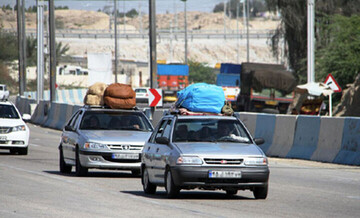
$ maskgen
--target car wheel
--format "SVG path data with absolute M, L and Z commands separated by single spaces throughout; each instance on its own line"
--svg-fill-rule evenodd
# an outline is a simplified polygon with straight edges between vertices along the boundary
M 64 160 L 63 151 L 62 146 L 59 146 L 59 164 L 60 172 L 63 173 L 70 173 L 72 169 L 72 166 L 71 165 L 67 165 Z
M 20 148 L 17 150 L 19 155 L 27 155 L 28 153 L 28 147 L 24 148 Z
M 79 150 L 77 147 L 76 154 L 76 176 L 83 176 L 87 175 L 88 171 L 88 168 L 81 166 L 79 154 Z
M 173 180 L 171 171 L 169 168 L 166 172 L 165 177 L 166 178 L 165 183 L 165 187 L 167 195 L 170 198 L 174 198 L 179 194 L 180 190 L 180 188 L 175 185 Z
M 135 176 L 140 176 L 140 170 L 131 170 L 132 175 Z
M 258 187 L 254 188 L 253 192 L 255 199 L 266 199 L 268 192 L 268 185 L 262 187 Z
M 154 194 L 156 191 L 156 185 L 152 184 L 149 179 L 149 176 L 148 171 L 145 166 L 144 169 L 144 170 L 142 174 L 142 179 L 143 189 L 146 194 Z
M 226 194 L 229 195 L 236 195 L 238 191 L 239 190 L 226 190 Z

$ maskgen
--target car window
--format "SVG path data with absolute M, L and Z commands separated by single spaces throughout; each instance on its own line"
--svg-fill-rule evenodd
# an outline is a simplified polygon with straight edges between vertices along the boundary
M 167 118 L 165 121 L 164 119 L 161 125 L 156 134 L 155 138 L 160 137 L 161 137 L 164 131 L 166 124 L 167 126 L 168 121 Z
M 92 129 L 93 130 L 121 130 L 142 131 L 151 131 L 153 130 L 151 125 L 143 113 L 139 112 L 133 112 L 111 111 L 86 111 L 83 117 L 80 125 L 80 129 L 88 130 Z
M 206 119 L 178 119 L 174 126 L 173 139 L 174 142 L 221 142 L 219 141 L 228 142 L 238 142 L 247 143 L 251 142 L 250 138 L 242 124 L 237 120 Z
M 82 113 L 82 111 L 79 111 L 74 117 L 72 121 L 70 122 L 70 126 L 74 128 L 76 127 L 76 124 L 79 118 L 79 117 Z
M 15 119 L 19 119 L 20 117 L 18 113 L 13 105 L 0 105 L 0 118 Z
M 79 113 L 79 111 L 75 113 L 70 119 L 67 124 L 69 126 L 71 126 L 71 124 L 74 120 L 76 116 L 77 117 Z
M 163 137 L 165 137 L 169 139 L 170 138 L 171 128 L 171 120 L 168 120 L 166 123 L 165 128 L 164 126 L 164 130 L 162 136 Z
M 147 93 L 147 90 L 145 89 L 135 89 L 135 92 L 138 93 Z

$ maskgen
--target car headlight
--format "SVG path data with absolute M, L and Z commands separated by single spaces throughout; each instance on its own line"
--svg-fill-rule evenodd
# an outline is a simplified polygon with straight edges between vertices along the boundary
M 199 165 L 203 163 L 201 159 L 199 157 L 193 156 L 180 156 L 177 160 L 177 162 L 175 163 L 180 164 L 197 165 Z
M 106 149 L 108 148 L 106 144 L 96 143 L 92 142 L 88 142 L 84 144 L 84 148 L 89 149 Z
M 26 129 L 25 125 L 20 125 L 18 126 L 12 127 L 11 132 L 22 131 L 26 131 Z
M 268 162 L 267 158 L 262 157 L 260 158 L 246 158 L 244 162 L 245 165 L 267 165 L 268 163 Z

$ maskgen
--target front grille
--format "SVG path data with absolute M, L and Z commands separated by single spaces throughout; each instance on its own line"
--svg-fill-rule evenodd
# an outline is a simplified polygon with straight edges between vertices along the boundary
M 112 150 L 125 150 L 134 151 L 138 151 L 142 150 L 143 146 L 141 145 L 124 145 L 126 144 L 121 145 L 115 144 L 117 145 L 108 145 L 108 147 Z
M 106 155 L 101 156 L 106 160 L 111 162 L 126 163 L 134 163 L 141 162 L 141 158 L 137 159 L 114 159 L 110 156 Z
M 204 162 L 205 160 L 206 164 L 217 165 L 240 165 L 243 161 L 243 159 L 222 159 L 216 158 L 218 159 L 210 158 L 204 158 Z
M 0 144 L 8 144 L 8 141 L 0 141 Z
M 13 127 L 0 127 L 0 134 L 10 133 L 11 132 L 11 128 Z

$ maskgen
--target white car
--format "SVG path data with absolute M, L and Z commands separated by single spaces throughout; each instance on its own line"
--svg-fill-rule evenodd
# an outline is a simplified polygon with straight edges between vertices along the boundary
M 24 121 L 30 120 L 32 117 L 28 114 L 24 114 L 22 117 L 19 112 L 13 103 L 7 101 L 1 102 L 0 100 L 0 149 L 9 149 L 11 154 L 17 153 L 21 155 L 27 155 L 28 151 L 29 138 L 30 132 L 28 127 Z
M 148 103 L 148 99 L 149 97 L 148 92 L 149 88 L 143 87 L 139 87 L 141 88 L 137 88 L 135 89 L 136 97 L 136 102 L 139 103 Z

